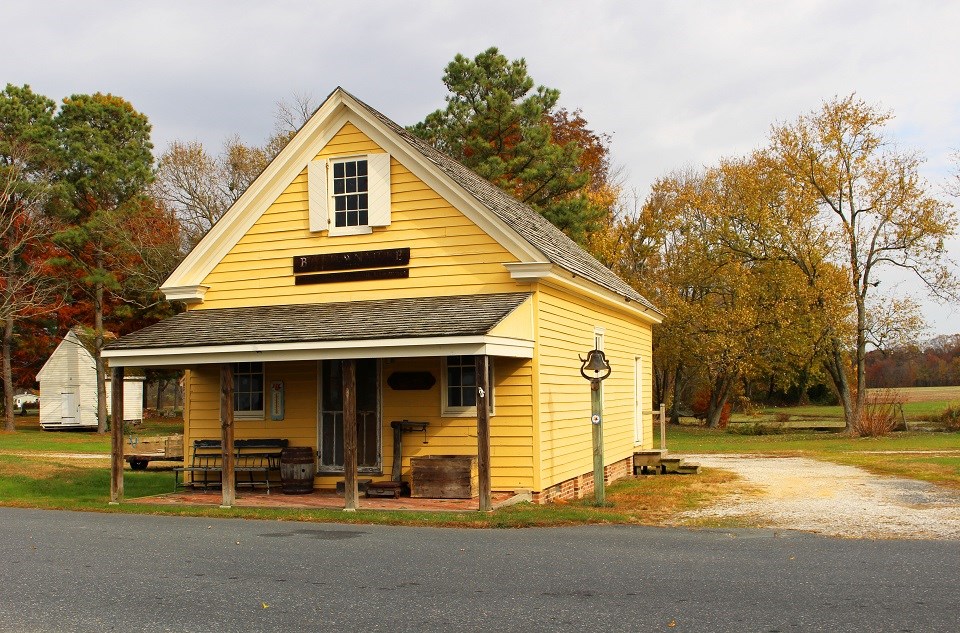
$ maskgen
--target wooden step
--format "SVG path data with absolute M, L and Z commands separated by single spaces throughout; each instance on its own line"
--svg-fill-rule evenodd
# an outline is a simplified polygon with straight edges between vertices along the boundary
M 701 465 L 697 463 L 690 462 L 680 464 L 676 472 L 679 474 L 701 474 Z

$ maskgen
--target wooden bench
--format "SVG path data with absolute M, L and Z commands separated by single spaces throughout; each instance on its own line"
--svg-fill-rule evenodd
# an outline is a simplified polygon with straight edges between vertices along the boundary
M 285 439 L 250 439 L 234 441 L 234 469 L 236 486 L 264 486 L 269 494 L 271 481 L 271 473 L 279 473 L 282 450 L 288 445 L 289 441 Z M 222 452 L 220 440 L 204 439 L 194 441 L 192 458 L 189 466 L 174 468 L 175 478 L 175 490 L 181 487 L 206 488 L 222 487 Z M 179 480 L 182 472 L 184 474 L 183 481 Z M 186 473 L 191 473 L 189 482 Z

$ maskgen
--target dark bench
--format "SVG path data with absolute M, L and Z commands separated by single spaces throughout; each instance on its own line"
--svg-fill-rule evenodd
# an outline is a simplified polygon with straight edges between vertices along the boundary
M 243 439 L 234 441 L 234 469 L 236 487 L 264 485 L 269 495 L 272 472 L 279 473 L 282 450 L 290 444 L 287 439 Z M 175 491 L 180 487 L 206 488 L 222 486 L 222 452 L 220 440 L 204 439 L 194 441 L 192 458 L 189 466 L 174 468 L 175 478 Z M 190 481 L 187 481 L 186 472 L 191 474 Z M 180 473 L 184 473 L 183 482 L 180 481 Z

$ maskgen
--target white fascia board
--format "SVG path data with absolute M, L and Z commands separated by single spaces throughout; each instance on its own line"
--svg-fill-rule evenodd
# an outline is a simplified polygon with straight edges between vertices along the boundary
M 365 114 L 364 109 L 342 91 L 337 89 L 189 254 L 164 283 L 162 287 L 179 287 L 199 285 L 214 268 L 316 155 L 347 122 L 353 123 L 376 143 L 488 234 L 521 261 L 544 261 L 545 256 L 429 161 L 374 118 Z
M 521 262 L 519 263 L 505 263 L 504 265 L 510 273 L 512 278 L 520 282 L 536 282 L 550 275 L 554 265 L 550 262 Z
M 268 362 L 337 359 L 344 358 L 401 358 L 483 354 L 519 358 L 533 358 L 534 341 L 500 337 L 474 336 L 470 337 L 445 337 L 299 343 L 257 344 L 185 347 L 130 350 L 103 350 L 103 357 L 109 358 L 111 367 L 184 366 L 191 365 L 259 361 Z
M 664 315 L 658 311 L 650 308 L 636 301 L 627 298 L 602 286 L 559 267 L 554 266 L 553 271 L 538 280 L 543 283 L 567 290 L 572 290 L 585 297 L 593 299 L 607 306 L 630 314 L 652 324 L 658 324 L 663 321 Z
M 210 286 L 198 285 L 188 286 L 163 286 L 159 288 L 163 292 L 165 297 L 169 301 L 181 301 L 189 305 L 201 303 Z
M 320 108 L 194 248 L 164 283 L 163 287 L 193 286 L 200 283 L 247 232 L 259 218 L 339 130 L 345 122 L 346 108 L 343 103 L 342 93 L 338 90 Z

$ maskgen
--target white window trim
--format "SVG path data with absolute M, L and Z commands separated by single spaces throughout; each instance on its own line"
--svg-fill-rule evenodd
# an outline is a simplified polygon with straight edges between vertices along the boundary
M 264 409 L 259 410 L 241 411 L 237 411 L 234 407 L 234 421 L 261 421 L 265 420 L 266 406 Z M 266 404 L 266 399 L 268 396 L 267 387 L 267 364 L 260 361 L 249 361 L 252 362 L 260 362 L 262 367 L 263 383 L 263 403 Z M 236 389 L 236 366 L 240 363 L 233 363 L 234 369 L 234 392 Z M 234 406 L 232 402 L 230 406 Z
M 372 227 L 369 223 L 369 216 L 370 210 L 369 206 L 370 194 L 369 162 L 368 155 L 341 156 L 328 159 L 327 166 L 327 198 L 328 220 L 329 225 L 328 236 L 359 235 L 372 233 Z M 333 184 L 334 165 L 341 163 L 355 162 L 363 160 L 368 162 L 368 187 L 364 193 L 368 200 L 367 212 L 368 216 L 368 224 L 360 225 L 339 227 L 335 226 L 336 214 L 335 195 Z
M 441 417 L 450 418 L 461 418 L 476 417 L 477 413 L 477 406 L 463 407 L 465 406 L 456 407 L 448 406 L 447 395 L 447 355 L 441 358 L 441 378 L 440 382 L 441 390 Z M 487 402 L 489 402 L 488 413 L 491 417 L 495 415 L 496 403 L 496 399 L 494 396 L 494 382 L 495 376 L 494 359 L 488 356 L 489 369 Z
M 361 235 L 373 233 L 373 228 L 382 228 L 391 225 L 391 157 L 385 153 L 371 153 L 330 157 L 312 161 L 307 166 L 309 231 L 314 232 L 327 232 L 327 236 Z M 367 160 L 367 225 L 335 227 L 335 209 L 332 164 L 359 160 Z

